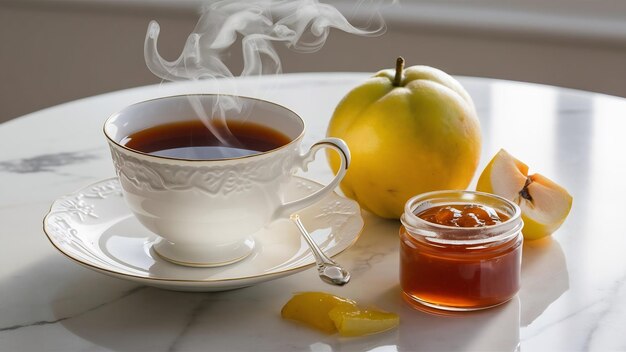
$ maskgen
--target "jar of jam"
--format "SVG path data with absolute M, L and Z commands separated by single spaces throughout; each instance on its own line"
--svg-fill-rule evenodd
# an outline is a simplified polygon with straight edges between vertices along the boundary
M 492 194 L 468 191 L 436 191 L 415 196 L 406 203 L 400 230 L 400 283 L 405 300 L 417 308 L 425 306 L 444 310 L 459 311 L 477 310 L 492 307 L 510 300 L 519 291 L 523 235 L 520 233 L 523 226 L 520 207 L 508 200 Z

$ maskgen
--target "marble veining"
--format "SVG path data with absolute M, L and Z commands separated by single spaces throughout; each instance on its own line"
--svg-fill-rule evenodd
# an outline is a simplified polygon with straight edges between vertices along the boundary
M 172 342 L 167 349 L 168 352 L 175 352 L 179 351 L 179 344 L 183 342 L 185 337 L 187 333 L 195 327 L 198 323 L 198 318 L 206 312 L 207 305 L 212 300 L 208 297 L 201 300 L 193 309 L 185 320 L 187 321 L 184 326 L 181 330 L 179 334 L 175 336 Z
M 598 344 L 603 345 L 610 341 L 600 335 L 605 332 L 603 328 L 612 326 L 614 321 L 623 316 L 626 310 L 620 305 L 620 301 L 623 301 L 626 296 L 626 276 L 622 276 L 608 292 L 608 298 L 600 300 L 597 304 L 601 304 L 601 310 L 596 319 L 596 323 L 587 334 L 583 348 L 585 350 L 592 350 L 596 349 Z M 626 339 L 621 341 L 621 346 L 613 346 L 614 350 L 623 349 L 626 345 Z M 609 342 L 615 342 L 614 340 Z
M 350 271 L 354 276 L 360 276 L 365 274 L 374 266 L 382 262 L 387 254 L 383 252 L 378 252 L 368 251 L 354 259 L 354 264 L 351 266 Z
M 120 296 L 108 301 L 102 302 L 86 310 L 72 315 L 66 316 L 61 317 L 53 320 L 43 320 L 34 322 L 15 325 L 4 327 L 0 327 L 0 333 L 16 330 L 29 327 L 47 325 L 51 324 L 55 324 L 66 320 L 76 318 L 84 315 L 107 306 L 125 298 L 147 288 L 143 286 L 139 286 L 125 292 L 122 292 Z
M 523 341 L 530 340 L 537 337 L 541 335 L 549 332 L 551 328 L 560 326 L 564 323 L 577 317 L 584 313 L 588 312 L 602 304 L 604 300 L 599 300 L 594 302 L 587 304 L 573 311 L 565 316 L 560 317 L 558 320 L 553 321 L 541 326 L 541 329 L 532 334 L 527 335 L 520 339 Z
M 49 154 L 44 154 L 28 158 L 14 160 L 0 161 L 0 172 L 8 172 L 22 174 L 32 173 L 53 172 L 62 167 L 82 163 L 100 158 L 101 157 L 90 152 L 80 152 L 68 152 Z

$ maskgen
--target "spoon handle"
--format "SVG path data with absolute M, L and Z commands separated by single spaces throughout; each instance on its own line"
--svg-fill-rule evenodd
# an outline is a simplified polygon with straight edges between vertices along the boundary
M 311 250 L 315 258 L 318 267 L 326 263 L 336 265 L 336 263 L 323 252 L 317 244 L 312 238 L 302 223 L 298 214 L 293 214 L 289 217 L 298 227 L 302 235 L 308 243 Z
M 302 223 L 298 214 L 293 214 L 289 217 L 297 226 L 300 232 L 307 242 L 315 258 L 319 276 L 325 282 L 335 285 L 342 286 L 349 282 L 350 278 L 350 273 L 326 255 L 312 238 Z

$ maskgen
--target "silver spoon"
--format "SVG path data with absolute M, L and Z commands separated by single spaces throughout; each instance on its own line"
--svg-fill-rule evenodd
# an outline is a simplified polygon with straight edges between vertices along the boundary
M 335 285 L 342 286 L 348 283 L 350 279 L 350 273 L 330 258 L 323 252 L 312 238 L 302 223 L 298 214 L 293 214 L 289 217 L 296 225 L 307 242 L 315 258 L 319 276 L 324 282 Z

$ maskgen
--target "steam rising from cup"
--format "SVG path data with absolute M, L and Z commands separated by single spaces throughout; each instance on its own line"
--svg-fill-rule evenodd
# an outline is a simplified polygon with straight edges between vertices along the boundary
M 156 21 L 151 21 L 148 27 L 144 48 L 145 61 L 149 69 L 157 76 L 165 80 L 174 81 L 228 78 L 236 77 L 224 62 L 226 52 L 236 44 L 240 36 L 243 59 L 243 69 L 239 76 L 277 74 L 282 72 L 281 60 L 273 44 L 280 43 L 297 52 L 313 52 L 322 48 L 329 35 L 332 27 L 348 33 L 365 36 L 375 36 L 383 34 L 386 27 L 379 10 L 385 1 L 381 0 L 359 1 L 353 10 L 369 13 L 369 19 L 364 27 L 360 28 L 354 26 L 333 6 L 314 0 L 254 0 L 250 1 L 238 0 L 224 0 L 210 3 L 203 10 L 200 19 L 193 31 L 188 37 L 180 57 L 173 61 L 167 61 L 158 53 L 157 44 L 160 28 Z M 232 96 L 222 95 L 210 112 L 206 112 L 199 103 L 192 102 L 199 116 L 220 140 L 227 144 L 233 143 L 232 136 L 227 136 L 211 128 L 210 117 L 225 118 L 230 111 L 240 111 L 245 108 L 237 98 Z M 222 84 L 234 84 L 225 79 Z

